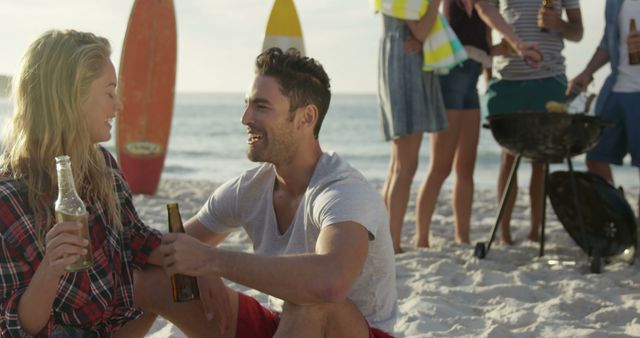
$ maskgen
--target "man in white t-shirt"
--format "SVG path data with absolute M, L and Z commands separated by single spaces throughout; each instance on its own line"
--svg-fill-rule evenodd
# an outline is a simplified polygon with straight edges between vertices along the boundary
M 390 337 L 397 313 L 394 258 L 385 207 L 379 194 L 362 176 L 337 154 L 322 151 L 317 136 L 330 102 L 329 78 L 319 63 L 312 59 L 275 48 L 262 53 L 256 60 L 256 77 L 246 97 L 246 106 L 242 119 L 248 134 L 248 159 L 262 164 L 225 183 L 214 192 L 198 214 L 186 223 L 186 234 L 166 234 L 163 239 L 164 267 L 167 273 L 198 276 L 204 314 L 185 309 L 185 319 L 169 318 L 189 335 L 206 335 L 213 337 Z M 235 228 L 243 228 L 252 242 L 254 253 L 235 252 L 215 247 Z M 269 294 L 269 308 L 264 307 L 252 298 L 230 289 L 222 284 L 221 277 Z M 149 308 L 162 315 L 162 309 Z
M 601 137 L 597 145 L 587 153 L 587 164 L 589 171 L 596 173 L 613 183 L 613 177 L 609 163 L 620 165 L 627 154 L 631 154 L 631 164 L 636 167 L 640 167 L 640 64 L 633 64 L 629 62 L 629 52 L 640 53 L 640 31 L 630 32 L 630 22 L 632 18 L 640 25 L 640 0 L 607 0 L 605 11 L 605 31 L 602 39 L 593 56 L 583 71 L 570 82 L 566 92 L 583 91 L 593 79 L 593 74 L 608 62 L 611 66 L 611 72 L 602 87 L 596 105 L 595 111 L 596 115 L 615 123 L 614 127 L 604 129 Z M 640 198 L 638 207 L 640 211 Z

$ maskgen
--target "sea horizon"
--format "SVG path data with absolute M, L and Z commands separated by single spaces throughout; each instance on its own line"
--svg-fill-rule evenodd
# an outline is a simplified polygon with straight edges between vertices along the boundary
M 244 92 L 211 92 L 187 91 L 176 93 L 168 150 L 162 177 L 166 179 L 203 180 L 223 182 L 257 165 L 246 158 L 246 132 L 240 121 L 244 103 Z M 323 150 L 337 152 L 374 184 L 380 186 L 384 181 L 387 174 L 391 143 L 383 141 L 380 124 L 376 93 L 334 93 L 331 105 L 320 132 L 320 142 Z M 481 128 L 474 179 L 478 188 L 495 189 L 501 150 L 488 129 Z M 623 166 L 612 166 L 617 184 L 632 187 L 640 186 L 638 168 L 631 167 L 628 155 Z M 419 166 L 412 185 L 417 188 L 427 173 L 430 149 L 429 134 L 424 133 L 419 157 Z M 531 166 L 524 160 L 518 171 L 518 182 L 520 187 L 528 187 Z M 11 106 L 10 98 L 0 98 L 0 127 L 4 125 L 10 114 Z M 585 171 L 583 154 L 572 159 L 576 171 Z M 116 155 L 114 124 L 111 141 L 103 143 L 105 147 Z M 567 164 L 552 164 L 550 171 L 567 170 Z M 453 181 L 453 172 L 443 186 L 448 189 Z

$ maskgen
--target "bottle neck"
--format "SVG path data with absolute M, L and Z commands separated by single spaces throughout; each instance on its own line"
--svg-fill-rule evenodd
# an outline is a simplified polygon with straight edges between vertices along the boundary
M 57 163 L 58 194 L 59 198 L 60 197 L 68 195 L 73 194 L 77 195 L 77 193 L 71 168 L 70 162 Z
M 177 232 L 181 233 L 185 231 L 184 230 L 181 218 L 179 211 L 178 204 L 171 203 L 167 205 L 168 214 L 168 218 L 169 232 Z

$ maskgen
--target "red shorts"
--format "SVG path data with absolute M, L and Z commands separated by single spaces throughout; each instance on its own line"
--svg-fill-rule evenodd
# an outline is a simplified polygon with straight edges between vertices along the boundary
M 236 334 L 236 338 L 272 338 L 276 331 L 279 323 L 279 314 L 264 307 L 252 297 L 239 293 L 239 297 L 238 316 Z M 392 336 L 378 329 L 369 327 L 369 338 L 393 338 Z

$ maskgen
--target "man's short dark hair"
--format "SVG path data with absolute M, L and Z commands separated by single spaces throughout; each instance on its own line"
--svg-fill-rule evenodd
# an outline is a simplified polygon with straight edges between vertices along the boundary
M 314 137 L 318 138 L 320 128 L 329 106 L 331 97 L 330 86 L 330 81 L 321 64 L 312 58 L 301 56 L 299 51 L 293 48 L 284 52 L 279 48 L 275 47 L 267 50 L 260 54 L 256 60 L 256 75 L 265 76 L 271 76 L 277 79 L 280 85 L 280 89 L 283 94 L 288 97 L 290 101 L 290 105 L 289 109 L 291 114 L 299 108 L 313 103 L 317 107 L 319 114 L 317 123 L 314 129 Z

